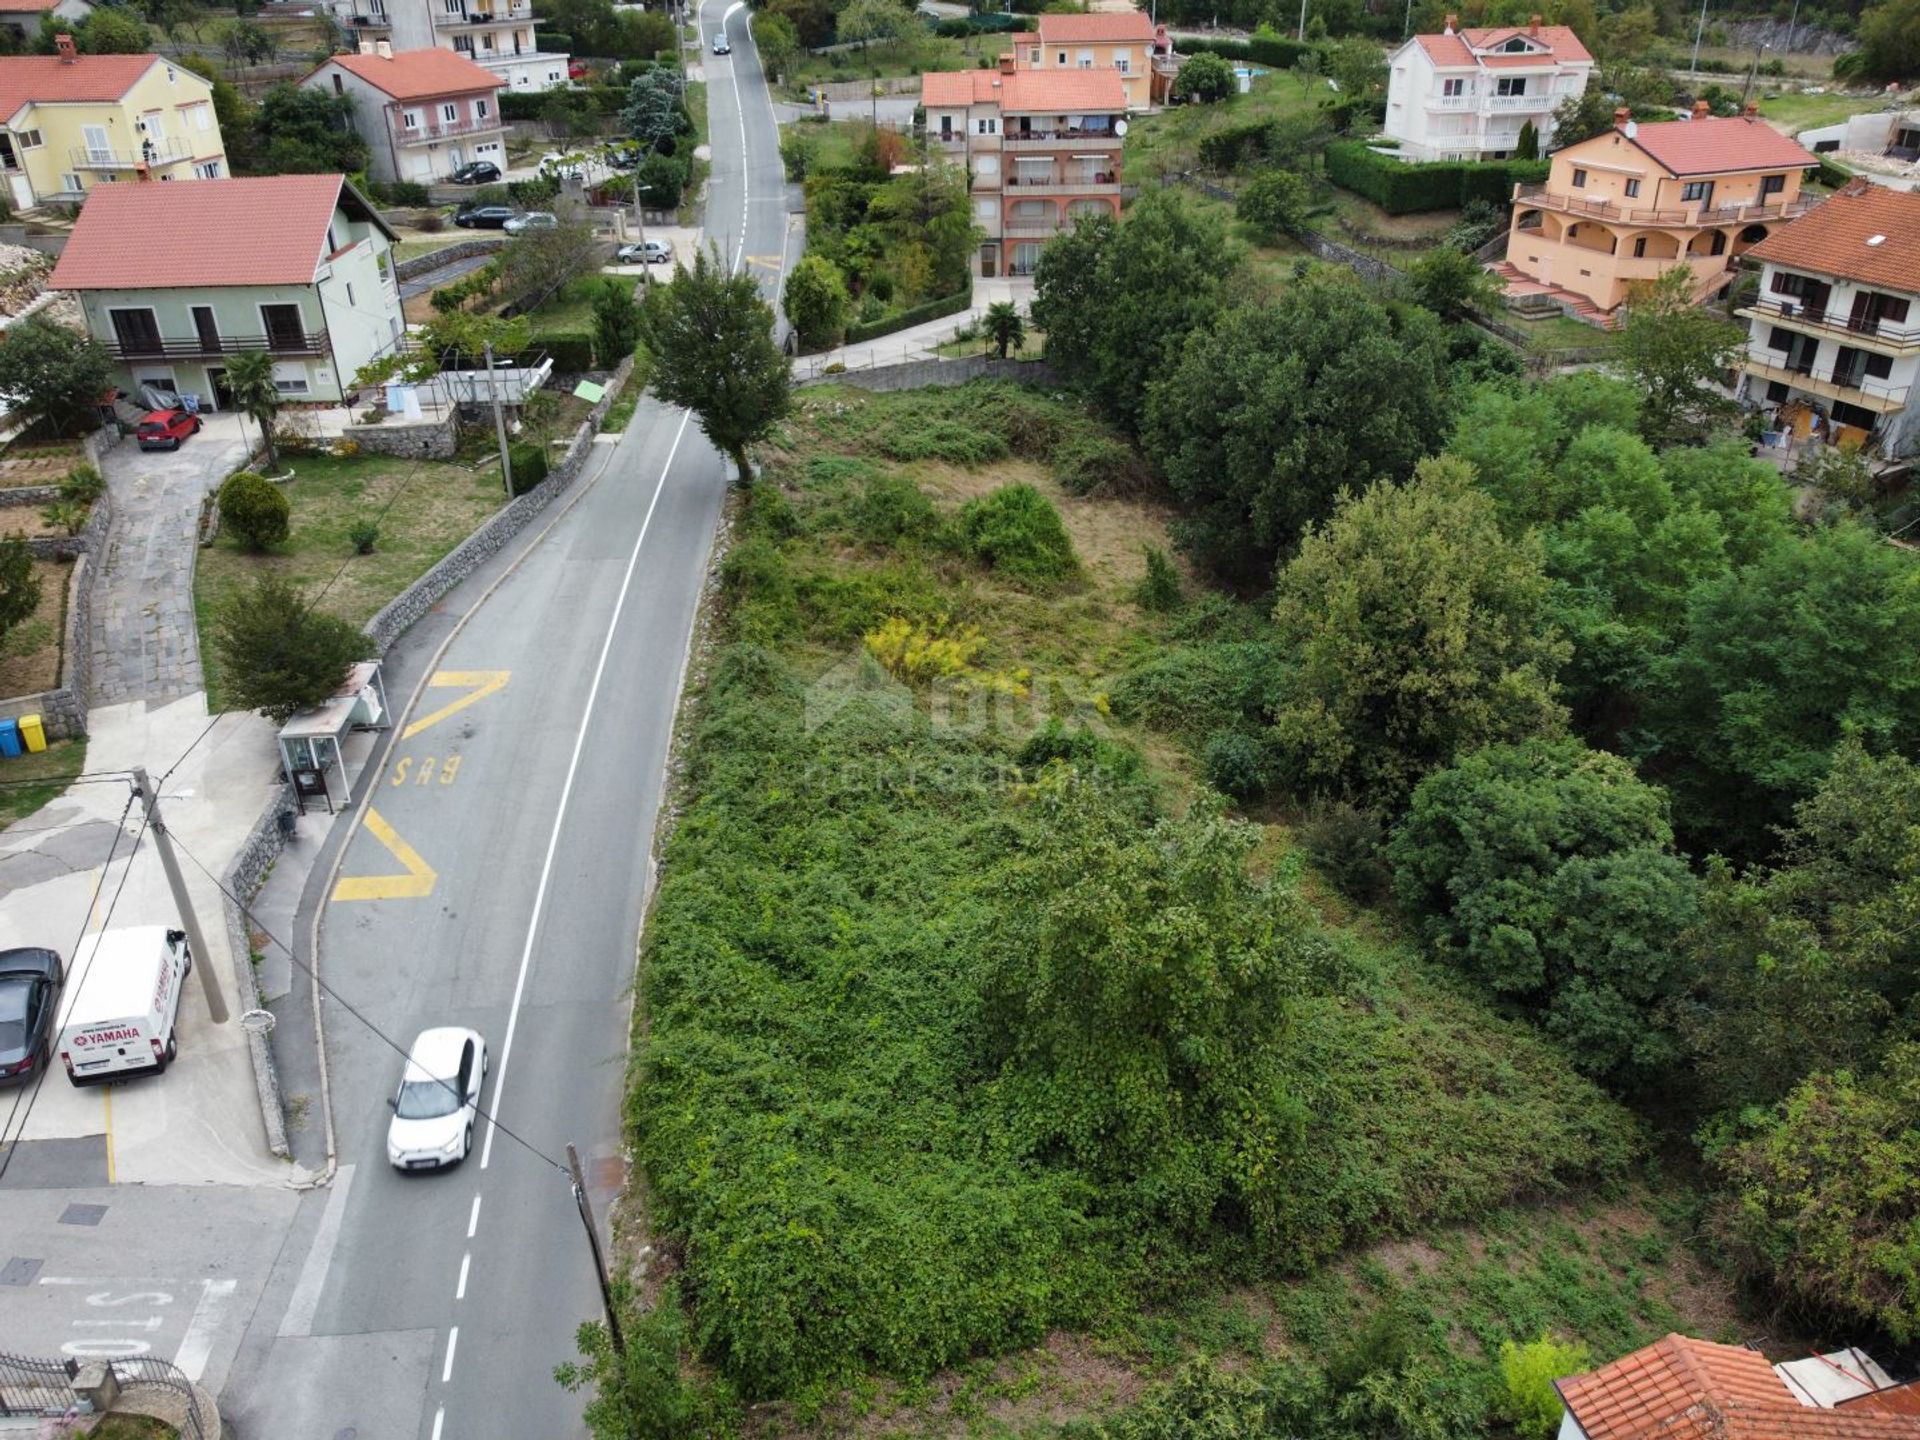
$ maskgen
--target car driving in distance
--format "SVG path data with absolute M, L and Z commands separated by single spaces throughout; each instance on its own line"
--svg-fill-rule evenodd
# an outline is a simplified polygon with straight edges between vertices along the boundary
M 671 262 L 673 258 L 672 248 L 665 242 L 658 240 L 647 240 L 623 245 L 616 250 L 615 257 L 617 262 L 623 264 L 650 264 Z
M 466 208 L 456 213 L 454 223 L 458 226 L 466 228 L 480 228 L 503 229 L 518 213 L 512 206 L 489 205 Z
M 409 1050 L 397 1092 L 389 1102 L 392 1113 L 386 1145 L 390 1165 L 403 1170 L 436 1169 L 459 1163 L 471 1150 L 479 1100 L 489 1064 L 485 1042 L 476 1031 L 462 1027 L 436 1027 L 421 1031 Z
M 505 222 L 502 228 L 509 234 L 519 234 L 534 230 L 554 229 L 558 226 L 557 216 L 550 212 L 533 211 L 517 214 Z
M 724 33 L 715 33 L 712 42 L 712 53 L 716 55 L 729 55 L 731 50 L 730 42 Z

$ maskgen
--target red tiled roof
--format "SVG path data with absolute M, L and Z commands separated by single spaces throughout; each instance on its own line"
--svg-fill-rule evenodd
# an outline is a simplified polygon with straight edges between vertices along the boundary
M 1538 64 L 1547 59 L 1570 62 L 1591 61 L 1592 57 L 1571 27 L 1542 25 L 1537 32 L 1528 27 L 1470 28 L 1450 34 L 1425 34 L 1414 37 L 1436 66 L 1444 68 L 1472 67 L 1477 64 L 1507 66 L 1518 64 Z M 1522 36 L 1547 47 L 1547 55 L 1476 56 L 1474 51 L 1490 49 L 1514 37 Z
M 1771 169 L 1798 169 L 1818 165 L 1818 159 L 1797 142 L 1753 116 L 1639 123 L 1632 137 L 1634 143 L 1675 176 L 1725 173 Z
M 60 0 L 0 0 L 0 13 L 46 13 L 54 10 Z
M 1920 1419 L 1860 1413 L 1858 1401 L 1842 1410 L 1802 1406 L 1759 1352 L 1670 1334 L 1659 1341 L 1588 1374 L 1558 1381 L 1558 1389 L 1568 1409 L 1590 1440 L 1811 1440 L 1920 1440 Z
M 1025 70 L 1007 74 L 994 70 L 925 73 L 922 77 L 922 104 L 926 107 L 958 107 L 996 102 L 1003 113 L 1062 115 L 1082 113 L 1114 113 L 1126 109 L 1125 89 L 1119 71 L 1111 67 Z
M 1886 1415 L 1920 1417 L 1920 1382 L 1914 1382 L 1882 1390 L 1841 1402 L 1840 1409 Z
M 162 61 L 156 54 L 128 55 L 82 55 L 70 62 L 57 56 L 0 57 L 0 121 L 10 120 L 28 102 L 51 103 L 102 102 L 119 100 L 151 68 Z
M 1073 14 L 1042 14 L 1038 20 L 1038 34 L 1042 44 L 1149 42 L 1154 38 L 1154 24 L 1147 15 L 1136 10 L 1128 12 Z
M 1857 179 L 1797 220 L 1778 229 L 1748 252 L 1757 260 L 1772 261 L 1805 270 L 1862 281 L 1910 293 L 1920 293 L 1920 194 L 1897 191 Z M 1867 243 L 1875 236 L 1883 237 L 1877 245 Z
M 306 175 L 105 185 L 90 190 L 71 235 L 47 283 L 49 288 L 75 290 L 212 287 L 311 283 L 327 246 L 327 231 L 345 186 L 341 175 Z
M 423 100 L 443 95 L 496 90 L 503 84 L 497 75 L 454 51 L 433 48 L 398 51 L 387 57 L 361 54 L 335 55 L 316 69 L 316 74 L 328 64 L 338 65 L 396 100 Z

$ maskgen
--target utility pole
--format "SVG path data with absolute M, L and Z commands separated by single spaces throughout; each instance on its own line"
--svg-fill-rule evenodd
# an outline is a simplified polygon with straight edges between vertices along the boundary
M 227 1023 L 228 1013 L 196 915 L 159 809 L 158 797 L 144 767 L 135 767 L 132 772 L 137 790 L 142 797 L 147 825 L 153 834 L 163 869 L 188 938 L 194 971 L 198 974 L 211 1019 L 217 1024 Z
M 503 413 L 499 397 L 491 341 L 486 341 L 483 347 L 489 382 L 489 391 L 503 473 L 503 482 L 506 494 L 510 499 L 513 495 L 511 464 Z
M 609 1333 L 615 1353 L 623 1358 L 625 1354 L 624 1340 L 611 1290 L 609 1277 L 583 1176 L 581 1164 L 574 1144 L 569 1142 L 566 1147 L 568 1166 L 577 1207 L 588 1237 L 604 1307 Z
M 1707 11 L 1707 0 L 1702 0 L 1692 55 L 1691 71 L 1697 76 L 1699 55 L 1704 29 L 1704 23 Z
M 1763 42 L 1756 51 L 1741 98 L 1741 103 L 1743 110 L 1749 99 L 1756 81 L 1758 67 L 1765 52 L 1771 47 Z
M 1301 0 L 1301 5 L 1296 40 L 1304 43 L 1304 33 L 1307 14 L 1307 0 Z

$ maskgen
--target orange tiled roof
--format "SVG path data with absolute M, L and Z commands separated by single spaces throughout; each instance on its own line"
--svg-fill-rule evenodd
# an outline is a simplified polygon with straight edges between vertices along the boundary
M 1448 34 L 1419 35 L 1414 37 L 1436 65 L 1443 68 L 1457 68 L 1497 62 L 1502 65 L 1538 64 L 1545 59 L 1561 61 L 1591 61 L 1592 57 L 1571 27 L 1543 25 L 1536 31 L 1528 27 L 1504 27 L 1467 29 Z M 1547 55 L 1476 56 L 1474 52 L 1494 47 L 1516 36 L 1527 38 L 1545 47 Z
M 0 0 L 0 13 L 46 13 L 54 10 L 60 0 Z
M 326 64 L 337 64 L 396 100 L 422 100 L 450 94 L 496 90 L 503 84 L 498 76 L 456 52 L 436 48 L 396 51 L 390 56 L 355 54 L 334 56 L 317 69 L 324 69 Z
M 1759 1352 L 1671 1334 L 1589 1374 L 1559 1380 L 1558 1388 L 1568 1409 L 1590 1440 L 1920 1440 L 1920 1419 L 1861 1412 L 1859 1401 L 1838 1410 L 1802 1406 Z
M 1896 1386 L 1841 1402 L 1839 1409 L 1847 1411 L 1920 1418 L 1920 1381 Z
M 1009 74 L 994 70 L 925 73 L 922 77 L 922 105 L 928 107 L 953 107 L 996 103 L 1003 113 L 1060 115 L 1119 112 L 1126 108 L 1125 88 L 1119 72 L 1112 67 L 1023 70 Z
M 1797 220 L 1776 230 L 1749 252 L 1756 260 L 1770 261 L 1912 293 L 1920 293 L 1920 194 L 1897 191 L 1857 179 Z
M 51 289 L 88 290 L 311 284 L 327 247 L 327 230 L 343 192 L 343 176 L 303 174 L 255 178 L 102 185 L 90 191 L 71 235 L 47 283 Z
M 1727 173 L 1769 169 L 1798 169 L 1818 165 L 1818 159 L 1798 143 L 1755 117 L 1744 116 L 1653 122 L 1637 125 L 1632 141 L 1675 176 Z
M 69 61 L 57 56 L 25 56 L 0 58 L 0 121 L 11 119 L 27 103 L 67 103 L 115 101 L 123 97 L 148 70 L 162 61 L 154 54 L 110 55 L 83 55 Z
M 1042 14 L 1038 20 L 1038 37 L 1043 44 L 1150 42 L 1154 37 L 1154 24 L 1147 15 L 1136 10 L 1127 12 L 1072 14 Z

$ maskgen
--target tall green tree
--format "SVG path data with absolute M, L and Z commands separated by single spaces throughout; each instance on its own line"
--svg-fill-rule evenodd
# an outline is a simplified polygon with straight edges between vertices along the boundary
M 631 81 L 621 115 L 622 125 L 634 140 L 645 146 L 657 145 L 671 137 L 688 133 L 693 129 L 686 107 L 683 77 L 675 66 L 661 65 L 646 70 Z
M 104 347 L 90 336 L 35 316 L 14 325 L 0 335 L 0 394 L 8 395 L 11 410 L 22 419 L 32 421 L 59 435 L 71 435 L 97 421 L 98 409 L 112 390 L 112 364 Z
M 923 29 L 916 15 L 897 0 L 849 0 L 837 13 L 836 36 L 842 43 L 859 43 L 864 55 L 870 43 L 878 41 L 894 49 Z
M 370 155 L 366 144 L 352 128 L 352 98 L 281 83 L 267 92 L 254 115 L 253 132 L 246 151 L 255 174 L 357 172 L 365 169 Z
M 1458 320 L 1473 312 L 1489 312 L 1497 306 L 1502 286 L 1473 256 L 1451 248 L 1439 248 L 1427 252 L 1411 263 L 1407 271 L 1409 294 L 1414 301 L 1448 320 Z
M 1304 223 L 1311 198 L 1311 190 L 1306 180 L 1290 170 L 1274 166 L 1259 171 L 1243 188 L 1236 204 L 1237 218 L 1254 226 L 1264 234 L 1275 238 L 1297 232 Z
M 1920 75 L 1920 0 L 1880 0 L 1861 11 L 1858 29 L 1859 49 L 1844 57 L 1835 65 L 1835 73 L 1880 83 L 1909 82 Z
M 1302 785 L 1396 809 L 1424 775 L 1483 745 L 1558 733 L 1565 719 L 1553 679 L 1568 650 L 1546 616 L 1548 588 L 1537 540 L 1502 534 L 1491 500 L 1474 488 L 1470 467 L 1445 458 L 1423 461 L 1406 485 L 1383 483 L 1341 500 L 1328 523 L 1309 534 L 1278 576 L 1274 619 L 1279 642 L 1293 662 L 1282 674 L 1274 716 L 1274 738 Z
M 1687 265 L 1676 265 L 1629 299 L 1617 364 L 1642 394 L 1644 430 L 1658 444 L 1698 443 L 1729 424 L 1737 408 L 1718 386 L 1746 343 L 1746 330 L 1694 302 L 1695 274 Z
M 1217 55 L 1204 51 L 1189 56 L 1181 67 L 1174 86 L 1174 98 L 1201 103 L 1212 103 L 1224 100 L 1234 93 L 1235 83 L 1233 72 L 1226 60 Z
M 1378 478 L 1405 479 L 1445 420 L 1443 379 L 1448 349 L 1441 325 L 1426 311 L 1385 305 L 1344 272 L 1326 269 L 1291 285 L 1274 305 L 1250 305 L 1230 311 L 1215 324 L 1194 327 L 1185 345 L 1148 389 L 1141 432 L 1143 447 L 1184 506 L 1183 537 L 1209 564 L 1229 573 L 1260 573 L 1293 544 L 1303 527 L 1327 516 L 1341 487 L 1361 488 Z
M 844 332 L 849 310 L 849 297 L 840 273 L 830 260 L 818 254 L 809 254 L 796 263 L 788 275 L 783 292 L 783 308 L 802 345 L 810 349 L 824 349 L 837 343 Z
M 990 304 L 982 320 L 983 330 L 989 340 L 995 344 L 999 358 L 1006 359 L 1010 349 L 1017 349 L 1025 340 L 1025 323 L 1016 305 L 1011 301 L 997 301 Z
M 213 635 L 231 708 L 257 711 L 279 724 L 299 710 L 322 703 L 336 692 L 352 664 L 373 654 L 369 638 L 349 622 L 316 609 L 286 578 L 267 573 L 218 614 Z
M 640 336 L 640 314 L 631 282 L 609 278 L 594 291 L 592 302 L 595 354 L 602 367 L 610 369 L 634 354 Z
M 785 16 L 772 13 L 760 13 L 753 18 L 752 31 L 756 47 L 769 78 L 777 83 L 801 54 L 800 38 L 792 20 Z
M 1678 939 L 1698 914 L 1693 878 L 1674 854 L 1665 793 L 1639 780 L 1629 762 L 1570 739 L 1490 746 L 1428 776 L 1414 791 L 1410 811 L 1387 847 L 1398 895 L 1442 955 L 1495 993 L 1528 1006 L 1583 1073 L 1640 1087 L 1664 1075 L 1679 1052 L 1659 1018 L 1683 971 L 1686 957 Z
M 0 541 L 0 641 L 35 613 L 42 597 L 42 586 L 34 571 L 34 557 L 23 540 L 15 535 Z
M 255 422 L 260 429 L 267 469 L 277 469 L 278 458 L 273 431 L 275 417 L 283 399 L 275 385 L 271 355 L 264 351 L 248 351 L 227 358 L 227 382 L 235 406 Z
M 653 386 L 663 399 L 692 410 L 710 441 L 733 460 L 742 485 L 752 479 L 746 450 L 786 414 L 791 402 L 791 367 L 772 339 L 773 311 L 760 297 L 756 280 L 749 274 L 728 274 L 715 255 L 697 254 L 693 268 L 679 268 L 669 284 L 651 288 L 642 311 L 642 336 L 655 360 Z
M 1031 311 L 1035 324 L 1047 334 L 1046 355 L 1064 370 L 1085 379 L 1104 408 L 1120 425 L 1137 430 L 1148 382 L 1169 370 L 1189 334 L 1211 325 L 1241 275 L 1241 260 L 1221 221 L 1170 190 L 1154 190 L 1141 197 L 1119 223 L 1104 218 L 1079 222 L 1073 231 L 1050 242 L 1041 253 Z

